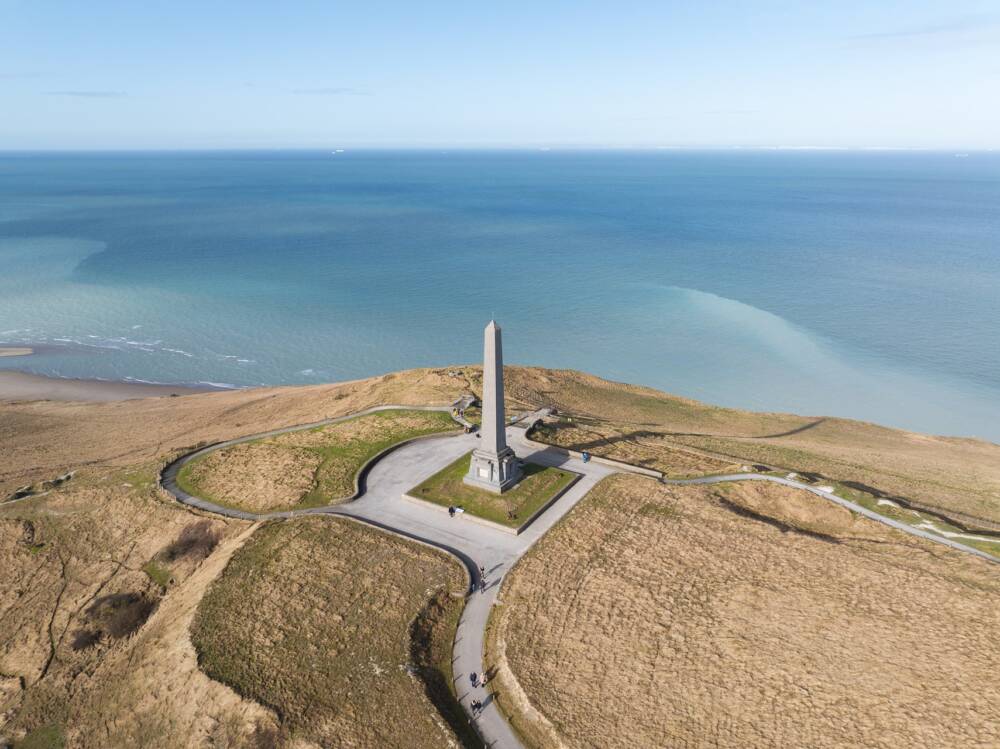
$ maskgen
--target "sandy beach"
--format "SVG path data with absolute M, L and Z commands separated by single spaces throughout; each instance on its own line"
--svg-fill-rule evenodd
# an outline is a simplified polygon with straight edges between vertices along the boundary
M 28 356 L 34 353 L 34 349 L 27 347 L 4 347 L 0 346 L 0 357 Z
M 141 398 L 178 396 L 204 392 L 215 392 L 221 388 L 183 386 L 95 380 L 56 378 L 16 371 L 0 370 L 0 400 L 42 400 L 107 402 Z

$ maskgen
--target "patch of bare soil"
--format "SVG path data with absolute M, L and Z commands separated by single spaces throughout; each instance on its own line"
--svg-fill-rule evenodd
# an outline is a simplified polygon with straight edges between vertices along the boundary
M 993 747 L 1000 743 L 1000 718 L 994 708 L 1000 698 L 1000 652 L 993 646 L 1000 634 L 1000 582 L 995 567 L 980 559 L 932 545 L 867 520 L 803 491 L 763 484 L 734 484 L 717 487 L 667 487 L 637 476 L 616 476 L 604 481 L 509 573 L 490 631 L 489 656 L 499 671 L 501 702 L 533 746 L 633 747 L 638 746 L 752 746 Z
M 204 495 L 224 504 L 235 505 L 250 511 L 259 512 L 294 505 L 313 486 L 315 471 L 323 460 L 319 454 L 303 449 L 291 449 L 266 442 L 255 442 L 236 445 L 210 454 L 190 464 L 190 480 Z
M 457 745 L 456 736 L 435 709 L 427 695 L 430 687 L 419 672 L 435 666 L 433 622 L 448 622 L 461 608 L 461 598 L 449 595 L 464 591 L 464 578 L 459 564 L 445 555 L 341 518 L 304 518 L 296 521 L 266 525 L 239 551 L 201 603 L 192 629 L 203 670 L 247 697 L 272 707 L 281 719 L 281 735 L 327 747 L 397 746 L 436 747 Z

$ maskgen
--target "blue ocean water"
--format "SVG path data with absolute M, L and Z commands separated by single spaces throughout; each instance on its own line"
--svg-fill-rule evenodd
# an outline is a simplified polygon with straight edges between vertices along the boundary
M 246 385 L 334 381 L 415 366 L 472 362 L 480 358 L 481 328 L 494 313 L 504 328 L 508 362 L 575 368 L 724 405 L 859 418 L 928 432 L 1000 439 L 1000 154 L 788 152 L 457 152 L 264 152 L 106 154 L 0 154 L 0 342 L 41 345 L 36 357 L 0 359 L 0 366 L 64 376 Z

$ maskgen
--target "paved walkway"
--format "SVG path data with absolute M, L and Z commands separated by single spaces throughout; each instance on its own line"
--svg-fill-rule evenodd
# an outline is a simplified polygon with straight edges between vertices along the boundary
M 160 477 L 163 487 L 181 502 L 206 511 L 247 520 L 281 519 L 307 515 L 334 515 L 350 517 L 444 549 L 459 558 L 469 571 L 473 586 L 460 620 L 453 649 L 453 666 L 456 694 L 488 747 L 517 749 L 522 746 L 494 703 L 488 689 L 471 687 L 470 674 L 484 672 L 483 654 L 485 629 L 491 610 L 497 598 L 503 576 L 521 556 L 603 478 L 615 470 L 603 465 L 586 464 L 561 452 L 527 445 L 523 429 L 508 428 L 508 440 L 520 458 L 545 465 L 560 466 L 583 475 L 577 482 L 523 532 L 516 536 L 401 499 L 403 493 L 477 445 L 476 434 L 461 434 L 410 442 L 377 459 L 364 477 L 359 497 L 346 504 L 273 513 L 253 513 L 220 506 L 184 492 L 176 483 L 176 475 L 186 462 L 212 451 L 259 438 L 332 423 L 356 416 L 352 415 L 292 428 L 288 428 L 226 441 L 197 450 L 167 466 Z M 471 702 L 479 698 L 486 708 L 478 715 L 472 716 Z M 484 592 L 480 592 L 480 566 L 486 571 Z M 393 406 L 364 411 L 368 413 Z
M 560 466 L 583 476 L 523 533 L 516 536 L 403 499 L 402 494 L 477 445 L 476 434 L 461 434 L 413 441 L 376 458 L 361 483 L 357 498 L 346 504 L 273 513 L 251 513 L 219 506 L 188 494 L 176 485 L 176 474 L 187 461 L 214 450 L 276 434 L 332 423 L 359 415 L 353 415 L 231 440 L 198 450 L 165 467 L 160 479 L 164 488 L 183 503 L 226 516 L 250 520 L 280 519 L 306 515 L 334 515 L 350 517 L 446 550 L 460 559 L 469 571 L 473 586 L 460 620 L 453 649 L 455 692 L 486 745 L 498 749 L 517 749 L 522 746 L 484 687 L 472 688 L 469 675 L 484 672 L 483 653 L 485 629 L 492 608 L 496 603 L 502 579 L 514 563 L 603 478 L 624 468 L 584 461 L 557 448 L 540 446 L 527 440 L 524 426 L 533 422 L 531 418 L 521 420 L 519 426 L 507 428 L 508 441 L 520 458 L 543 465 Z M 999 558 L 892 520 L 809 485 L 782 478 L 748 473 L 679 480 L 663 479 L 664 483 L 679 485 L 703 484 L 760 479 L 807 490 L 892 527 L 999 563 Z M 479 698 L 486 707 L 477 717 L 472 714 L 471 701 Z M 410 406 L 385 406 L 361 412 L 368 413 L 389 408 L 414 408 Z M 481 592 L 479 568 L 485 569 L 485 590 Z M 432 407 L 427 410 L 450 411 L 450 407 Z

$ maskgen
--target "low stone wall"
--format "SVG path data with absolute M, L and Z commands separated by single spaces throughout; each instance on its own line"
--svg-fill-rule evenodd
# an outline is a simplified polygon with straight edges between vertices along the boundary
M 567 473 L 572 474 L 574 478 L 551 497 L 519 526 L 514 528 L 485 519 L 466 511 L 460 513 L 461 517 L 476 523 L 512 535 L 519 535 L 525 530 L 539 517 L 545 512 L 573 486 L 581 479 L 582 475 L 564 468 L 559 468 Z M 404 499 L 441 512 L 448 513 L 448 508 L 444 506 L 415 497 L 405 492 L 402 496 Z
M 651 477 L 658 480 L 663 478 L 664 474 L 660 471 L 590 454 L 590 461 L 622 471 Z M 582 452 L 533 440 L 528 435 L 530 428 L 525 430 L 524 440 L 531 446 L 546 450 L 554 450 L 582 460 Z

